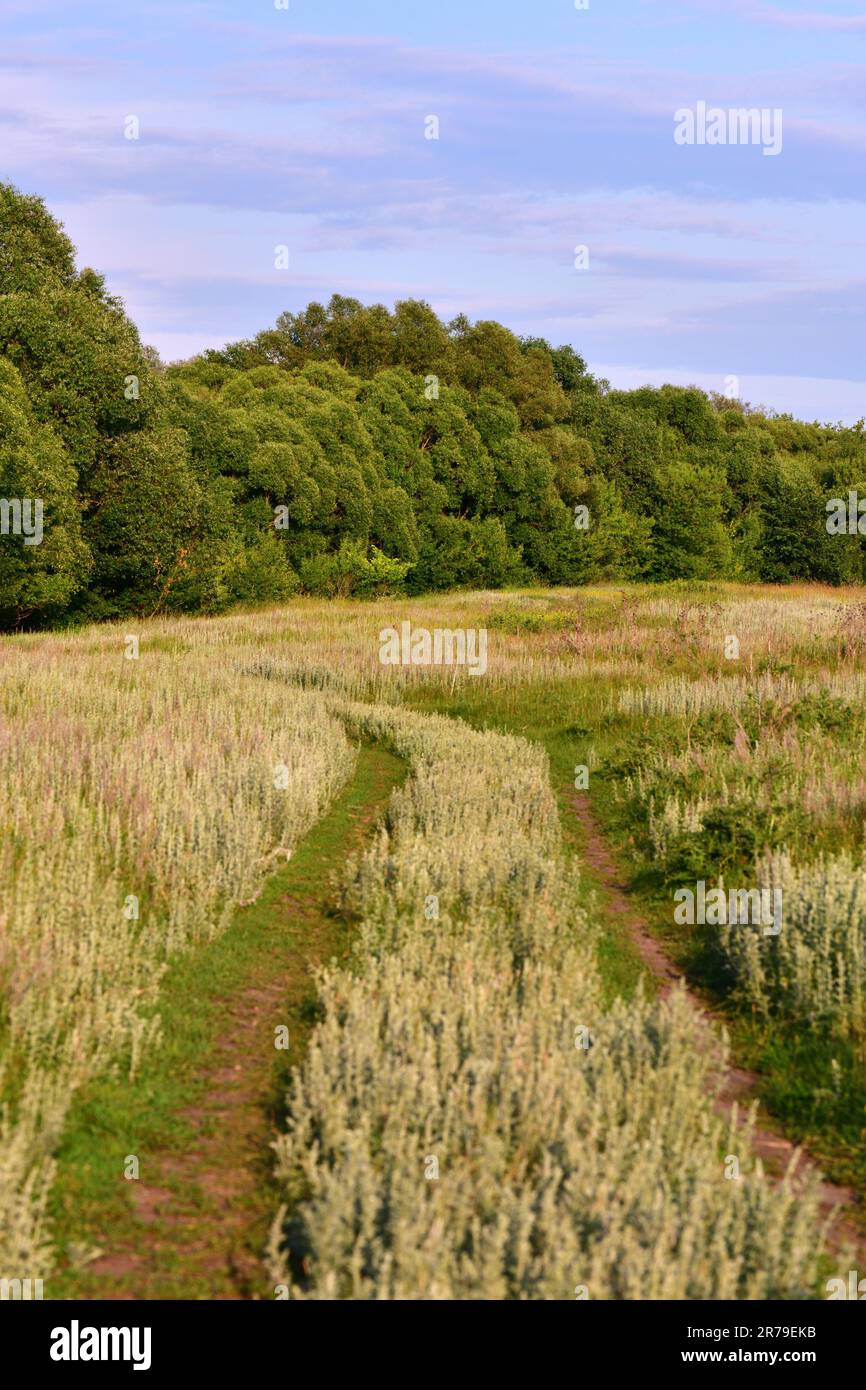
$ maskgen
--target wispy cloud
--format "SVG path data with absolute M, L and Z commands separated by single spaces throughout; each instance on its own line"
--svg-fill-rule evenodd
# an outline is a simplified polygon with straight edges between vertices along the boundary
M 85 262 L 104 268 L 144 331 L 168 355 L 253 333 L 281 311 L 337 291 L 369 300 L 421 295 L 443 313 L 502 318 L 519 330 L 569 338 L 590 358 L 714 372 L 850 380 L 860 347 L 866 202 L 858 172 L 866 145 L 865 96 L 854 44 L 866 16 L 768 4 L 623 0 L 579 15 L 568 7 L 527 6 L 524 0 L 439 0 L 432 28 L 427 13 L 400 0 L 377 0 L 375 11 L 341 0 L 326 7 L 298 2 L 282 14 L 235 0 L 183 7 L 151 2 L 140 13 L 104 0 L 84 0 L 75 11 L 41 3 L 12 7 L 0 63 L 4 79 L 0 120 L 4 176 L 43 196 L 61 212 Z M 700 99 L 720 105 L 783 107 L 784 154 L 769 161 L 754 147 L 679 148 L 673 142 L 673 112 Z M 578 242 L 591 248 L 591 270 L 581 275 L 572 262 Z M 753 25 L 775 28 L 778 40 L 743 41 Z M 140 118 L 140 139 L 126 141 L 122 124 L 129 113 Z M 274 246 L 290 246 L 290 272 L 275 270 Z M 425 119 L 439 117 L 439 140 L 425 140 Z
M 738 12 L 746 14 L 755 22 L 795 30 L 812 32 L 817 31 L 847 33 L 856 32 L 866 32 L 866 15 L 862 14 L 855 15 L 833 14 L 817 11 L 798 11 L 784 10 L 774 6 L 756 5 L 746 3 L 737 5 Z

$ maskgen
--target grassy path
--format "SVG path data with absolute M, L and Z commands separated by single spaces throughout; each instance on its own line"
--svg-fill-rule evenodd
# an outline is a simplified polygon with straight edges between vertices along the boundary
M 71 1246 L 65 1273 L 51 1281 L 51 1295 L 89 1298 L 273 1298 L 260 1257 L 279 1198 L 271 1181 L 270 1141 L 279 1123 L 286 1073 L 299 1060 L 317 1014 L 313 966 L 344 950 L 350 925 L 329 910 L 331 875 L 364 840 L 406 766 L 382 748 L 364 747 L 352 782 L 252 907 L 242 910 L 222 940 L 177 962 L 167 976 L 160 1003 L 165 1043 L 134 1086 L 105 1080 L 79 1099 L 60 1154 L 63 1182 L 56 1192 L 56 1226 L 68 1240 L 85 1238 L 103 1251 L 95 1258 Z M 587 730 L 562 721 L 560 711 L 480 709 L 469 703 L 430 698 L 429 693 L 417 705 L 540 741 L 548 752 L 568 850 L 582 861 L 587 901 L 606 923 L 599 962 L 608 997 L 631 994 L 641 978 L 650 991 L 664 994 L 682 974 L 678 961 L 650 925 L 598 821 L 589 795 L 574 788 L 574 762 Z M 824 1185 L 824 1212 L 835 1216 L 835 1243 L 851 1243 L 866 1253 L 854 1192 L 844 1186 Z M 792 1143 L 762 1119 L 752 1142 L 770 1172 L 781 1173 L 794 1152 Z M 733 1066 L 726 1075 L 719 1106 L 750 1104 L 756 1096 L 758 1077 Z M 711 1004 L 693 989 L 689 998 L 705 1023 L 721 1021 Z M 289 1029 L 290 1050 L 275 1051 L 275 1028 Z M 140 1177 L 126 1182 L 123 1168 L 133 1154 L 140 1163 Z
M 691 982 L 676 955 L 651 924 L 639 894 L 632 891 L 631 876 L 622 869 L 611 840 L 597 817 L 591 792 L 576 791 L 573 778 L 575 764 L 584 754 L 590 727 L 573 725 L 573 707 L 549 699 L 525 700 L 521 706 L 496 708 L 491 702 L 452 705 L 427 693 L 417 702 L 421 707 L 458 716 L 479 727 L 493 727 L 541 742 L 550 757 L 552 782 L 558 799 L 566 847 L 579 857 L 587 903 L 607 927 L 601 938 L 599 964 L 608 999 L 620 994 L 629 997 L 640 979 L 649 993 L 664 996 L 675 983 L 683 980 L 696 1014 L 704 1023 L 731 1027 L 721 1010 Z M 866 1215 L 858 1189 L 842 1180 L 821 1183 L 821 1203 L 824 1216 L 832 1219 L 831 1248 L 853 1247 L 861 1260 L 866 1259 Z M 785 1136 L 784 1127 L 761 1104 L 751 1146 L 773 1177 L 782 1176 L 798 1146 Z M 727 1113 L 735 1102 L 742 1113 L 763 1098 L 761 1076 L 744 1066 L 731 1064 L 725 1072 L 718 1107 Z M 799 1173 L 824 1169 L 823 1154 L 815 1158 L 802 1146 Z M 708 1045 L 712 1046 L 712 1034 L 707 1030 Z
M 592 868 L 603 911 L 624 925 L 647 971 L 652 975 L 661 998 L 677 985 L 683 987 L 700 1027 L 706 1030 L 708 1046 L 714 1046 L 714 1026 L 724 1025 L 724 1018 L 686 983 L 672 956 L 652 932 L 648 922 L 628 895 L 627 880 L 599 827 L 587 792 L 574 792 L 571 807 L 581 826 L 585 860 Z M 861 1261 L 866 1255 L 863 1214 L 856 1191 L 851 1186 L 821 1181 L 821 1214 L 830 1221 L 829 1246 L 840 1250 L 852 1245 Z M 779 1127 L 771 1125 L 762 1111 L 750 1135 L 751 1148 L 774 1178 L 780 1180 L 797 1152 L 797 1146 L 784 1136 Z M 758 1099 L 759 1079 L 755 1073 L 739 1066 L 727 1065 L 717 1103 L 718 1112 L 728 1114 L 735 1103 L 745 1113 Z M 798 1179 L 820 1170 L 820 1165 L 806 1152 L 801 1150 L 797 1168 Z
M 270 1143 L 278 1126 L 288 1070 L 299 1061 L 316 1017 L 315 966 L 346 950 L 351 924 L 331 910 L 332 877 L 363 844 L 405 771 L 405 764 L 383 748 L 363 746 L 353 779 L 253 905 L 238 911 L 230 928 L 218 941 L 174 962 L 159 997 L 164 1039 L 135 1083 L 104 1079 L 78 1098 L 58 1157 L 61 1180 L 54 1193 L 55 1227 L 67 1250 L 66 1267 L 46 1291 L 53 1297 L 136 1299 L 228 1299 L 273 1296 L 259 1258 L 279 1199 L 272 1185 Z M 277 1048 L 278 1028 L 288 1028 L 289 1049 Z M 124 1177 L 133 1157 L 138 1163 L 138 1178 Z

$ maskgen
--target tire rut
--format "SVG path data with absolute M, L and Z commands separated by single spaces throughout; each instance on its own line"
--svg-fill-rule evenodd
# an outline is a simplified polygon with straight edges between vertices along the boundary
M 756 1110 L 756 1120 L 751 1135 L 751 1148 L 772 1178 L 779 1182 L 792 1163 L 797 1165 L 791 1181 L 795 1191 L 809 1175 L 819 1181 L 821 1215 L 829 1222 L 828 1246 L 835 1253 L 852 1248 L 861 1260 L 866 1259 L 866 1235 L 862 1226 L 863 1212 L 859 1197 L 854 1188 L 826 1180 L 819 1163 L 804 1147 L 795 1145 L 771 1125 L 766 1115 L 760 1113 L 757 1073 L 728 1064 L 720 1076 L 716 1107 L 718 1112 L 728 1118 L 734 1105 L 741 1111 Z M 725 1025 L 722 1017 L 708 1006 L 688 983 L 667 950 L 652 933 L 648 923 L 628 895 L 625 880 L 612 851 L 599 826 L 586 793 L 573 792 L 570 801 L 582 833 L 581 858 L 590 869 L 602 904 L 626 931 L 648 973 L 655 979 L 660 998 L 666 998 L 674 988 L 682 990 L 707 1040 L 707 1046 L 718 1052 L 718 1028 Z
M 175 1113 L 195 1139 L 191 1145 L 148 1153 L 141 1166 L 148 1179 L 128 1183 L 133 1230 L 87 1267 L 95 1298 L 140 1300 L 178 1297 L 178 1287 L 189 1288 L 184 1298 L 229 1300 L 272 1297 L 260 1257 L 279 1198 L 270 1190 L 273 1141 L 284 1083 L 275 1070 L 275 1029 L 292 1018 L 290 1063 L 297 1065 L 311 1024 L 295 1027 L 299 1012 L 315 996 L 315 970 L 333 956 L 348 953 L 348 924 L 331 911 L 331 875 L 344 866 L 348 856 L 362 848 L 405 770 L 404 764 L 382 748 L 361 747 L 358 761 L 372 785 L 367 799 L 344 812 L 350 822 L 346 833 L 331 838 L 299 884 L 290 878 L 274 904 L 274 932 L 267 947 L 230 997 L 215 1000 L 220 1019 L 197 1079 L 195 1103 Z M 333 806 L 310 834 L 320 833 L 334 813 Z M 358 780 L 357 769 L 348 795 Z

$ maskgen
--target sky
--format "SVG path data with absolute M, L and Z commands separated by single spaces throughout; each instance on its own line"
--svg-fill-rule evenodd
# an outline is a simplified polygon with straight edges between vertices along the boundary
M 282 313 L 340 292 L 368 303 L 425 298 L 441 316 L 499 320 L 517 332 L 569 343 L 613 386 L 691 382 L 810 420 L 853 422 L 866 414 L 866 0 L 587 0 L 427 0 L 217 0 L 213 3 L 3 0 L 0 24 L 0 178 L 43 197 L 78 247 L 79 264 L 96 267 L 165 361 L 255 334 Z M 760 144 L 677 143 L 678 114 L 701 104 L 781 113 L 782 149 L 773 156 Z

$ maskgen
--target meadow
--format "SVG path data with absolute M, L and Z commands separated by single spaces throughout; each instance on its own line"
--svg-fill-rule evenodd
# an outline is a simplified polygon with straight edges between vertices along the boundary
M 224 951 L 213 1028 L 243 964 L 245 914 L 266 903 L 272 931 L 285 933 L 301 900 L 267 895 L 374 749 L 387 750 L 404 768 L 384 811 L 314 890 L 344 933 L 340 952 L 315 966 L 315 993 L 293 1038 L 257 1170 L 269 1220 L 256 1237 L 261 1276 L 252 1296 L 286 1298 L 700 1299 L 821 1297 L 827 1275 L 849 1267 L 821 1209 L 815 1175 L 768 1171 L 749 1143 L 755 1121 L 723 1100 L 730 1065 L 753 1070 L 762 1119 L 808 1150 L 831 1179 L 851 1185 L 854 1227 L 866 1187 L 866 870 L 863 865 L 866 620 L 857 590 L 675 582 L 666 585 L 453 593 L 422 599 L 293 599 L 285 605 L 209 618 L 167 618 L 0 639 L 2 1013 L 0 1017 L 0 1272 L 88 1298 L 122 1285 L 121 1275 L 88 1273 L 90 1249 L 112 1250 L 118 1212 L 136 1186 L 120 1159 L 140 1150 L 122 1111 L 178 1056 L 183 1011 L 172 995 L 208 992 L 208 962 Z M 629 898 L 713 1019 L 702 1023 L 681 987 L 665 993 L 642 963 L 626 923 L 605 905 L 576 805 L 585 800 L 627 881 Z M 781 889 L 781 931 L 768 937 L 758 924 L 677 923 L 674 894 L 697 885 Z M 379 633 L 410 619 L 414 628 L 487 631 L 487 668 L 381 663 Z M 106 1084 L 120 1095 L 113 1133 L 83 1121 Z M 205 1063 L 194 1035 L 173 1080 Z M 180 1277 L 172 1297 L 210 1297 L 209 1288 Z M 150 1296 L 132 1273 L 125 1296 Z

